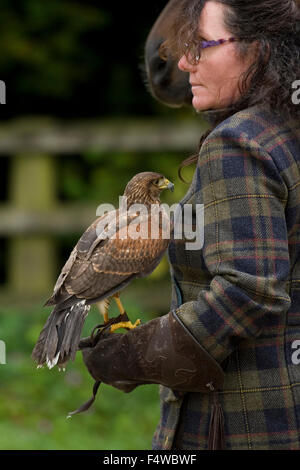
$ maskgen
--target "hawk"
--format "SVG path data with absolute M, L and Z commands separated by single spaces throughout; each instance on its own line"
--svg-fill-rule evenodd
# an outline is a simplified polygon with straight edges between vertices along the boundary
M 32 353 L 32 358 L 41 368 L 45 363 L 50 369 L 56 365 L 62 368 L 69 359 L 74 360 L 83 326 L 91 304 L 97 303 L 104 318 L 104 323 L 108 323 L 108 311 L 110 300 L 114 296 L 121 315 L 126 314 L 118 294 L 134 279 L 144 277 L 151 273 L 159 263 L 167 248 L 170 240 L 170 229 L 168 234 L 168 224 L 164 224 L 169 217 L 160 204 L 160 192 L 165 189 L 174 190 L 174 185 L 160 173 L 144 172 L 136 175 L 127 183 L 119 208 L 105 213 L 96 219 L 83 234 L 72 251 L 57 280 L 52 296 L 46 301 L 45 306 L 54 306 L 40 334 Z M 130 329 L 135 327 L 141 322 L 138 320 L 133 324 L 129 321 L 118 323 L 111 326 L 111 331 L 121 327 Z M 152 236 L 152 228 L 156 227 L 156 236 Z

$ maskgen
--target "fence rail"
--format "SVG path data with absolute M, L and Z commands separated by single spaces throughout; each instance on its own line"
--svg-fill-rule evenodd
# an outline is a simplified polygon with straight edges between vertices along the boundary
M 34 211 L 29 209 L 25 210 L 10 206 L 9 204 L 5 205 L 0 205 L 0 236 L 4 237 L 28 235 L 34 234 L 39 235 L 43 234 L 54 235 L 66 235 L 72 233 L 77 233 L 90 224 L 92 220 L 96 218 L 96 205 L 93 207 L 89 205 L 64 203 L 60 205 L 56 208 L 43 211 Z
M 189 151 L 194 148 L 204 128 L 203 122 L 199 119 L 185 121 L 169 121 L 153 119 L 142 119 L 136 120 L 128 119 L 109 121 L 77 121 L 73 123 L 53 121 L 45 118 L 20 120 L 0 125 L 0 155 L 13 155 L 17 153 L 43 153 L 55 155 L 78 153 L 86 150 L 105 151 L 117 151 L 121 149 L 125 151 L 159 151 L 163 150 L 176 151 Z
M 21 119 L 0 125 L 0 156 L 8 156 L 12 158 L 11 163 L 9 185 L 9 201 L 5 204 L 0 205 L 0 236 L 9 238 L 9 247 L 6 255 L 8 270 L 8 287 L 17 295 L 27 296 L 38 295 L 48 291 L 55 279 L 56 271 L 56 249 L 53 235 L 62 235 L 81 232 L 95 216 L 95 207 L 75 204 L 63 204 L 57 201 L 55 181 L 56 177 L 54 156 L 69 154 L 79 154 L 85 151 L 110 152 L 117 151 L 139 151 L 144 152 L 179 151 L 190 152 L 194 150 L 201 134 L 205 129 L 204 124 L 198 119 L 177 122 L 152 119 L 127 119 L 108 121 L 91 121 L 61 122 L 42 117 L 37 119 Z

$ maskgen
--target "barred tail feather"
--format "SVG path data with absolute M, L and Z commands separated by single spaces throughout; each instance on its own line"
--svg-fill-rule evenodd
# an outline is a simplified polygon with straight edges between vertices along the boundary
M 85 300 L 73 304 L 67 308 L 60 308 L 58 304 L 53 310 L 47 320 L 42 330 L 32 353 L 32 359 L 37 362 L 39 368 L 46 363 L 50 370 L 57 364 L 61 366 L 69 360 L 74 360 L 84 323 L 86 317 L 91 306 L 86 304 Z

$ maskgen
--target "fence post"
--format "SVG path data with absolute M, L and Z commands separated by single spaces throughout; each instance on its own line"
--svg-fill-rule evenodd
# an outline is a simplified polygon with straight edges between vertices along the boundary
M 9 289 L 19 296 L 34 297 L 51 293 L 56 273 L 56 256 L 55 241 L 46 234 L 14 236 L 10 240 L 8 258 L 8 275 Z M 54 207 L 56 190 L 55 159 L 48 155 L 32 154 L 23 154 L 12 157 L 10 177 L 10 202 L 14 207 L 32 212 L 46 211 Z

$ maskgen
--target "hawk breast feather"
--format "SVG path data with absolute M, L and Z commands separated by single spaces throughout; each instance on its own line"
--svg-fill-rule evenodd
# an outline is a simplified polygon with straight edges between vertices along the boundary
M 84 298 L 91 301 L 98 301 L 124 288 L 133 278 L 145 276 L 152 272 L 159 263 L 168 246 L 169 236 L 164 227 L 168 227 L 167 214 L 163 211 L 159 215 L 148 214 L 142 216 L 138 213 L 123 212 L 117 210 L 108 213 L 96 219 L 84 233 L 79 240 L 62 270 L 55 286 L 53 295 L 46 304 L 56 303 L 74 295 L 78 298 Z M 151 238 L 151 227 L 158 223 L 157 238 Z M 137 234 L 146 234 L 148 238 L 131 238 L 128 232 Z M 157 220 L 152 220 L 156 217 L 161 217 Z

